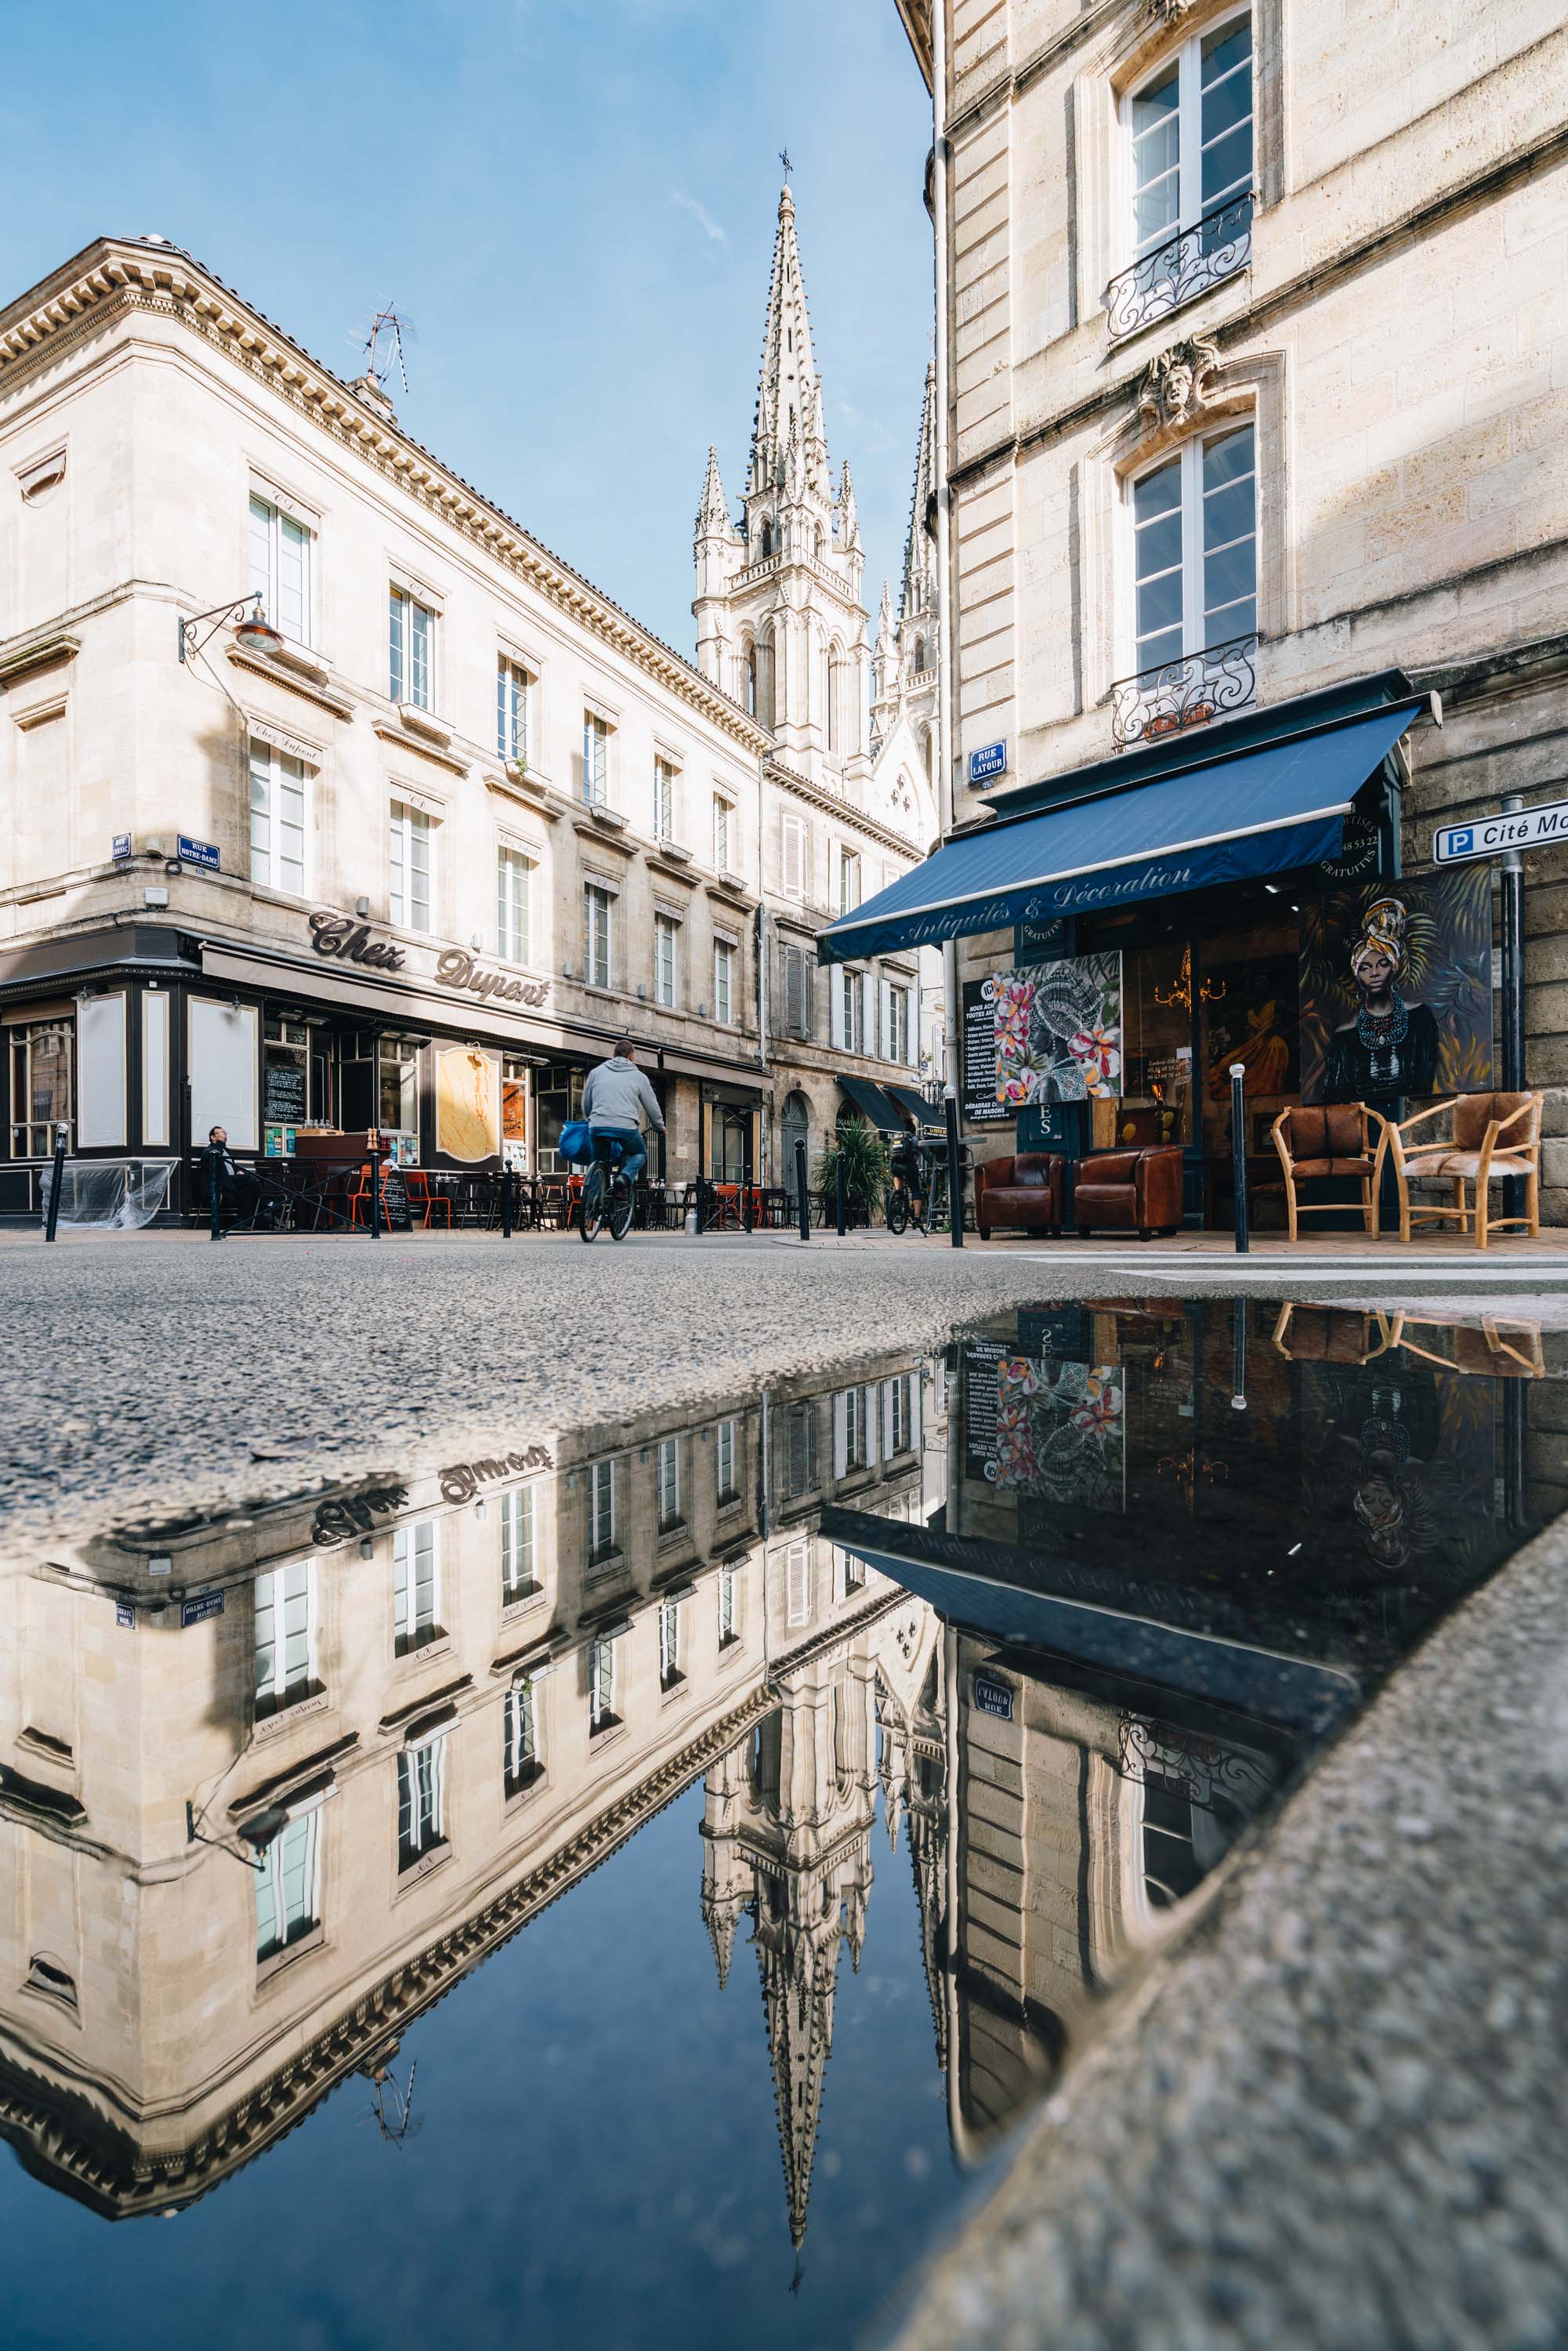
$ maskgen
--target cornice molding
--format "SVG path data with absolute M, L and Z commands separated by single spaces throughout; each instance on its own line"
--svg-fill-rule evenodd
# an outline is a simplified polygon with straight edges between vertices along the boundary
M 80 638 L 52 624 L 47 631 L 0 651 L 0 689 L 39 672 L 63 665 L 73 660 L 80 649 Z
M 414 734 L 392 719 L 381 718 L 372 721 L 372 731 L 381 740 L 423 758 L 457 777 L 465 777 L 469 771 L 468 763 L 460 757 L 440 747 L 434 742 Z
M 129 241 L 103 240 L 67 265 L 49 293 L 27 310 L 0 314 L 0 397 L 43 356 L 56 357 L 81 339 L 141 310 L 174 320 L 201 338 L 446 523 L 757 758 L 769 748 L 771 736 L 698 671 L 351 391 L 190 257 L 172 246 L 140 247 Z
M 767 764 L 767 778 L 815 808 L 863 832 L 869 838 L 907 857 L 915 865 L 922 862 L 922 853 L 915 844 L 853 804 L 770 758 Z
M 352 720 L 356 705 L 340 693 L 298 669 L 287 668 L 235 645 L 227 648 L 227 658 L 234 666 L 266 680 L 339 718 Z

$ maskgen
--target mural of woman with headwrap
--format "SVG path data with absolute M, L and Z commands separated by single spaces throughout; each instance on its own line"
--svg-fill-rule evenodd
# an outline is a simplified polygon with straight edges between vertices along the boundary
M 1425 968 L 1425 916 L 1412 916 L 1404 900 L 1387 895 L 1366 906 L 1349 952 L 1349 968 L 1358 1000 L 1354 1018 L 1334 1029 L 1329 1040 L 1322 1097 L 1326 1102 L 1388 1101 L 1400 1096 L 1429 1097 L 1436 1090 L 1439 1032 L 1432 1008 L 1422 1000 L 1410 1001 L 1398 983 L 1418 984 Z

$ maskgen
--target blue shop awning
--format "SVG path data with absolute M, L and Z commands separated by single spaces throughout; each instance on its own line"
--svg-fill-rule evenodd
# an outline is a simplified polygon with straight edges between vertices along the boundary
M 838 1083 L 854 1107 L 879 1131 L 894 1134 L 902 1131 L 904 1123 L 894 1106 L 882 1088 L 871 1081 L 856 1076 L 840 1073 Z
M 951 840 L 920 866 L 819 935 L 819 960 L 831 964 L 1067 914 L 1092 914 L 1219 883 L 1309 865 L 1336 853 L 1353 799 L 1428 701 L 1422 695 L 1386 705 L 1368 716 L 1244 750 L 1137 785 L 998 821 Z

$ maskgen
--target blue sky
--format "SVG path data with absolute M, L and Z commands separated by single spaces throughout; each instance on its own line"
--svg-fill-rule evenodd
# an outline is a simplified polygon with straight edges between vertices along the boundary
M 931 246 L 920 184 L 929 137 L 928 101 L 891 0 L 247 0 L 244 6 L 85 0 L 51 8 L 10 0 L 0 97 L 6 198 L 0 211 L 0 300 L 8 300 L 99 233 L 160 233 L 186 247 L 340 374 L 353 376 L 372 311 L 391 298 L 415 322 L 408 394 L 390 386 L 408 430 L 685 653 L 691 648 L 691 532 L 711 438 L 733 498 L 748 446 L 779 178 L 778 150 L 788 145 L 833 463 L 849 455 L 860 499 L 870 607 L 901 559 L 930 328 Z

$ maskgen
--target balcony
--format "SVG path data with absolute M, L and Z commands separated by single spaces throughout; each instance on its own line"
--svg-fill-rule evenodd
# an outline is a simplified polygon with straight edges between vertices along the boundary
M 1231 199 L 1147 254 L 1109 281 L 1103 298 L 1112 339 L 1121 338 L 1168 315 L 1215 285 L 1248 267 L 1250 262 L 1253 193 L 1249 191 Z
M 1258 635 L 1254 632 L 1152 666 L 1111 684 L 1113 741 L 1117 751 L 1129 749 L 1229 714 L 1250 704 L 1255 697 Z

